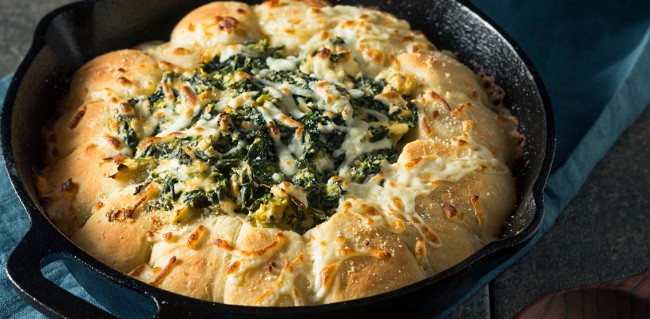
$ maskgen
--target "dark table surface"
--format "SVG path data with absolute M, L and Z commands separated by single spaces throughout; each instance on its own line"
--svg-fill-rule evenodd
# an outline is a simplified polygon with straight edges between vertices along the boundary
M 561 215 L 553 227 L 530 252 L 450 316 L 450 318 L 509 318 L 531 301 L 553 291 L 581 285 L 592 284 L 633 275 L 650 267 L 650 162 L 650 107 L 646 109 L 636 123 L 625 132 L 606 156 L 595 168 L 577 195 Z M 18 65 L 29 48 L 33 31 L 40 18 L 56 7 L 74 1 L 68 0 L 44 0 L 34 1 L 0 0 L 0 78 L 10 74 Z

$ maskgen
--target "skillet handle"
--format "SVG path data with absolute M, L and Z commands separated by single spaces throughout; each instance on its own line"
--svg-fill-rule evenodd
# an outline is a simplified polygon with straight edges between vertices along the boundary
M 36 225 L 32 223 L 32 226 L 8 258 L 7 262 L 6 271 L 16 290 L 29 304 L 47 316 L 57 318 L 117 318 L 109 313 L 70 293 L 44 277 L 41 271 L 42 267 L 66 257 L 59 248 L 56 240 L 49 241 L 47 237 L 52 237 L 46 232 L 39 232 Z

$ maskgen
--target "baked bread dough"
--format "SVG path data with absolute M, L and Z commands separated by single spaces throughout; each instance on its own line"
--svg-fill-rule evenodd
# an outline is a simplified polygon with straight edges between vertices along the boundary
M 448 52 L 437 49 L 425 36 L 389 13 L 360 7 L 332 6 L 324 1 L 271 0 L 254 6 L 236 2 L 213 2 L 190 12 L 173 30 L 170 41 L 145 43 L 133 49 L 106 53 L 88 62 L 74 74 L 58 120 L 44 129 L 46 166 L 35 173 L 42 205 L 55 225 L 85 251 L 116 270 L 163 289 L 207 301 L 258 306 L 297 306 L 337 302 L 378 294 L 408 285 L 451 267 L 497 238 L 516 203 L 515 180 L 510 170 L 523 151 L 516 121 L 485 82 Z

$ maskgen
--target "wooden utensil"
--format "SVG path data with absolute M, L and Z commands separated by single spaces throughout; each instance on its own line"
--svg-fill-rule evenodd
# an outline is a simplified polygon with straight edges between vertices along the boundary
M 518 319 L 547 318 L 650 318 L 650 269 L 634 276 L 598 284 L 562 290 L 557 292 L 551 293 L 536 300 L 525 307 L 514 317 Z

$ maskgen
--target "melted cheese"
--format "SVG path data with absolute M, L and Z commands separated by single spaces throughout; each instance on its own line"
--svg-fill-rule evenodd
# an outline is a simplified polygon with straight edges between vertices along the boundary
M 299 62 L 298 58 L 291 56 L 283 59 L 277 58 L 279 59 L 270 58 L 272 57 L 267 58 L 266 62 L 270 70 L 279 71 L 292 71 L 297 69 L 297 63 Z
M 350 191 L 354 196 L 386 208 L 391 212 L 396 212 L 403 216 L 412 215 L 415 211 L 415 198 L 429 192 L 436 187 L 437 183 L 441 181 L 456 182 L 472 172 L 487 170 L 496 174 L 502 174 L 509 173 L 509 169 L 492 155 L 489 150 L 479 144 L 472 148 L 466 147 L 459 157 L 444 157 L 432 155 L 404 163 L 399 161 L 397 163 L 385 165 L 382 170 L 383 186 L 376 184 L 364 184 L 350 183 Z M 399 198 L 402 204 L 396 204 L 395 198 Z
M 296 287 L 295 282 L 299 275 L 306 273 L 307 266 L 304 255 L 301 254 L 293 260 L 283 265 L 280 274 L 271 286 L 264 290 L 260 296 L 253 302 L 253 305 L 260 306 L 272 306 L 276 304 L 281 295 L 289 295 L 293 298 L 294 305 L 299 306 L 305 305 L 304 296 L 302 296 Z
M 427 253 L 445 248 L 443 241 L 416 211 L 416 199 L 436 189 L 441 181 L 455 183 L 472 173 L 511 174 L 508 168 L 491 147 L 473 135 L 483 123 L 471 118 L 458 121 L 434 122 L 433 111 L 446 110 L 445 117 L 454 117 L 463 110 L 455 105 L 470 100 L 491 116 L 490 109 L 482 104 L 487 96 L 481 89 L 473 100 L 471 90 L 478 81 L 470 71 L 447 55 L 440 53 L 422 34 L 411 31 L 407 22 L 378 11 L 348 6 L 309 8 L 302 2 L 275 1 L 255 7 L 261 30 L 243 27 L 258 23 L 255 18 L 224 19 L 221 15 L 208 14 L 206 20 L 188 24 L 176 31 L 171 43 L 150 43 L 139 47 L 176 77 L 161 79 L 162 99 L 154 103 L 139 91 L 134 109 L 134 128 L 143 141 L 166 144 L 175 139 L 195 139 L 198 149 L 208 152 L 213 142 L 219 140 L 224 132 L 222 118 L 209 110 L 220 112 L 251 106 L 260 113 L 271 134 L 280 169 L 271 176 L 276 185 L 266 185 L 274 195 L 290 199 L 306 209 L 311 207 L 306 191 L 286 181 L 297 173 L 299 162 L 305 160 L 304 125 L 297 120 L 310 113 L 313 106 L 331 119 L 339 115 L 344 121 L 317 126 L 321 133 L 345 132 L 341 146 L 328 155 L 343 159 L 336 176 L 329 178 L 327 186 L 340 185 L 347 193 L 339 202 L 337 213 L 355 215 L 360 223 L 349 231 L 383 229 L 402 237 L 414 249 L 414 257 L 428 275 L 433 273 Z M 157 211 L 145 216 L 155 223 L 166 224 L 161 228 L 197 239 L 184 245 L 172 244 L 173 240 L 151 238 L 154 247 L 150 263 L 143 264 L 135 276 L 145 281 L 157 283 L 165 278 L 154 274 L 163 265 L 183 265 L 183 253 L 166 260 L 158 258 L 181 248 L 209 255 L 208 246 L 228 255 L 225 285 L 234 289 L 243 288 L 246 275 L 267 265 L 279 256 L 285 261 L 276 277 L 268 275 L 265 287 L 251 304 L 271 307 L 288 295 L 295 305 L 319 304 L 332 293 L 338 270 L 343 262 L 355 257 L 371 257 L 380 262 L 390 255 L 379 247 L 353 248 L 343 235 L 322 234 L 329 220 L 300 236 L 289 231 L 277 232 L 272 243 L 260 250 L 247 250 L 236 246 L 238 229 L 229 238 L 213 238 L 210 246 L 203 242 L 210 232 L 203 229 L 199 232 L 185 224 L 173 224 L 181 210 L 188 210 L 188 204 L 182 202 L 170 212 Z M 387 85 L 381 94 L 371 97 L 392 109 L 404 109 L 411 97 L 423 116 L 417 124 L 426 137 L 453 146 L 455 154 L 429 155 L 393 163 L 383 162 L 380 173 L 361 184 L 345 180 L 354 162 L 360 155 L 393 147 L 409 128 L 405 123 L 391 123 L 387 114 L 367 108 L 353 108 L 351 99 L 363 98 L 368 93 L 355 87 L 355 81 L 362 77 L 386 81 Z M 256 57 L 260 54 L 243 44 L 247 40 L 259 40 L 261 34 L 266 35 L 272 45 L 285 45 L 288 55 L 282 58 L 269 57 L 264 60 L 268 69 L 236 72 L 227 79 L 231 83 L 248 80 L 264 87 L 256 91 L 243 92 L 235 90 L 187 86 L 200 62 L 207 63 L 210 57 L 217 57 L 221 64 L 238 55 Z M 215 178 L 207 174 L 210 163 L 183 164 L 179 158 L 163 158 L 150 170 L 153 175 L 172 178 L 171 193 L 182 193 L 214 187 Z M 456 71 L 472 81 L 451 82 L 449 74 L 427 84 L 423 79 L 439 73 L 426 68 L 415 74 L 400 67 L 400 59 L 424 69 L 407 58 L 416 52 L 436 58 L 442 69 Z M 300 72 L 316 80 L 308 82 L 308 88 L 285 82 L 274 82 L 267 78 L 273 72 Z M 111 138 L 117 134 L 113 126 L 99 131 L 107 138 L 101 139 L 100 148 L 132 156 L 124 137 L 118 150 Z M 104 101 L 133 98 L 121 96 L 115 88 L 104 88 L 87 93 L 84 101 Z M 373 125 L 388 124 L 389 135 L 371 143 L 368 136 Z M 314 159 L 314 166 L 321 172 L 337 168 L 333 158 L 325 156 Z M 241 222 L 244 218 L 235 213 L 232 202 L 223 201 L 218 213 Z M 220 157 L 228 158 L 247 149 L 247 142 L 240 140 Z M 289 237 L 305 247 L 288 259 L 283 254 L 291 244 Z M 284 142 L 277 130 L 278 125 L 295 129 L 295 135 Z M 284 19 L 281 10 L 297 10 L 301 15 Z M 511 123 L 506 135 L 517 138 L 516 125 Z M 259 94 L 268 95 L 272 100 L 254 100 Z M 359 115 L 369 115 L 375 122 L 360 120 Z M 299 277 L 308 280 L 306 287 L 298 285 Z M 506 120 L 513 121 L 504 110 L 497 108 Z M 39 194 L 52 194 L 56 192 L 39 190 Z M 216 220 L 216 216 L 206 216 L 205 220 Z M 145 150 L 139 148 L 136 155 L 141 155 Z
M 386 252 L 382 250 L 370 247 L 360 248 L 352 248 L 347 246 L 345 237 L 339 236 L 333 241 L 329 242 L 313 240 L 307 244 L 306 249 L 313 258 L 313 265 L 311 275 L 314 279 L 312 283 L 313 287 L 312 303 L 320 303 L 332 287 L 337 270 L 342 262 L 353 257 L 366 256 L 374 257 L 380 259 L 386 257 Z

